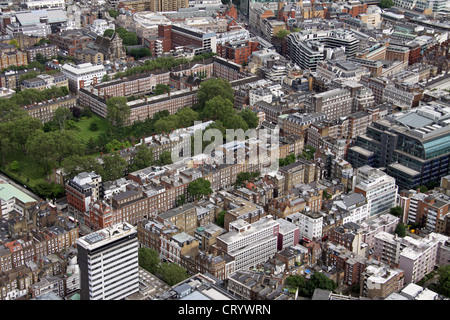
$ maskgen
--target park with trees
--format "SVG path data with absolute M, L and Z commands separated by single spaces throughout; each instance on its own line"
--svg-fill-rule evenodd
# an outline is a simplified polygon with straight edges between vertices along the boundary
M 128 123 L 130 112 L 127 103 L 131 97 L 114 97 L 107 100 L 108 115 L 106 119 L 97 116 L 88 108 L 78 106 L 70 110 L 62 108 L 57 110 L 52 120 L 44 124 L 32 117 L 20 107 L 71 94 L 66 87 L 54 87 L 41 91 L 31 89 L 19 91 L 9 99 L 0 100 L 0 170 L 18 182 L 27 186 L 38 195 L 46 197 L 51 194 L 51 176 L 56 168 L 62 168 L 69 179 L 82 171 L 95 171 L 102 175 L 104 181 L 118 178 L 129 172 L 135 171 L 153 165 L 166 165 L 172 162 L 170 152 L 165 152 L 154 162 L 150 148 L 140 147 L 134 163 L 128 164 L 118 155 L 118 151 L 137 145 L 143 136 L 150 136 L 154 134 L 167 134 L 177 129 L 192 126 L 195 121 L 215 120 L 209 128 L 219 128 L 224 134 L 224 143 L 226 129 L 241 129 L 255 128 L 260 120 L 251 109 L 238 110 L 234 108 L 234 92 L 229 82 L 221 78 L 204 80 L 200 85 L 197 106 L 183 108 L 172 114 L 165 110 L 156 113 L 150 118 Z M 160 69 L 168 69 L 190 61 L 187 59 L 157 58 L 145 61 L 142 66 L 128 69 L 122 73 L 118 72 L 114 78 Z M 170 90 L 169 86 L 162 84 L 155 88 L 153 95 L 164 94 Z M 191 61 L 198 61 L 209 58 L 215 54 L 207 54 L 196 55 Z M 38 71 L 30 71 L 33 77 L 42 72 L 45 59 L 40 59 Z M 201 194 L 195 194 L 193 198 L 199 199 Z M 96 159 L 102 157 L 102 166 Z M 116 30 L 120 36 L 121 31 Z
M 161 261 L 158 252 L 149 248 L 143 247 L 138 250 L 138 262 L 140 267 L 151 273 L 156 276 L 162 280 L 170 286 L 172 286 L 188 278 L 190 276 L 185 269 L 177 264 L 171 262 L 165 261 Z

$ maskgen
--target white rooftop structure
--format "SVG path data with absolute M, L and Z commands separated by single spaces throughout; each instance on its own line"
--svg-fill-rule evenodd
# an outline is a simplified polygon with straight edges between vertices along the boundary
M 17 21 L 23 26 L 25 25 L 41 23 L 44 21 L 47 23 L 51 23 L 66 22 L 67 20 L 67 16 L 65 11 L 61 9 L 45 9 L 43 10 L 34 10 L 26 12 L 17 12 L 16 17 Z
M 85 236 L 78 239 L 77 244 L 82 246 L 88 250 L 93 250 L 99 248 L 108 244 L 116 240 L 121 239 L 130 235 L 137 233 L 137 228 L 126 222 L 122 222 L 124 223 L 114 225 L 96 232 L 93 232 Z

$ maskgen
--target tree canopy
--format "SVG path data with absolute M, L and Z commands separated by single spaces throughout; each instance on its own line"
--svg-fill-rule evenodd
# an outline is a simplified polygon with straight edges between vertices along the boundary
M 112 97 L 107 100 L 107 118 L 114 127 L 118 130 L 122 129 L 127 123 L 129 119 L 131 113 L 130 108 L 127 104 L 127 99 L 124 97 Z
M 159 159 L 156 164 L 160 166 L 168 165 L 173 163 L 172 158 L 171 152 L 169 151 L 163 151 L 160 156 Z
M 67 131 L 59 132 L 54 131 L 44 132 L 40 129 L 34 131 L 32 136 L 26 142 L 27 149 L 37 163 L 41 164 L 46 174 L 48 174 L 54 165 L 60 165 L 65 158 L 76 155 L 82 155 L 84 152 L 84 145 L 79 142 L 74 136 Z
M 135 48 L 131 49 L 129 54 L 136 60 L 137 60 L 144 57 L 150 57 L 152 56 L 152 52 L 147 48 L 141 47 L 143 48 Z
M 158 252 L 152 249 L 144 247 L 142 247 L 138 249 L 138 256 L 139 266 L 151 273 L 154 274 L 157 272 L 160 265 L 160 261 Z
M 203 178 L 199 178 L 189 183 L 188 188 L 188 194 L 195 200 L 201 199 L 205 196 L 212 194 L 212 190 L 210 181 Z
M 255 128 L 257 127 L 259 123 L 259 119 L 256 113 L 250 109 L 249 108 L 245 108 L 247 109 L 244 109 L 238 113 L 247 124 L 248 126 L 248 128 Z
M 286 279 L 286 285 L 294 289 L 298 289 L 298 292 L 300 296 L 308 297 L 312 297 L 314 290 L 318 288 L 320 289 L 332 291 L 337 288 L 337 284 L 332 280 L 326 277 L 323 273 L 319 272 L 315 272 L 308 281 L 300 275 L 296 275 L 290 276 Z
M 151 149 L 144 143 L 142 143 L 136 148 L 137 152 L 134 158 L 133 163 L 130 167 L 130 171 L 135 171 L 146 168 L 152 165 L 153 163 L 153 153 Z
M 202 114 L 203 119 L 218 120 L 224 123 L 229 118 L 233 116 L 235 112 L 234 107 L 233 109 L 233 104 L 230 99 L 218 95 L 213 98 L 206 101 Z
M 402 207 L 398 206 L 390 208 L 390 214 L 393 215 L 397 217 L 401 217 L 403 213 L 403 211 Z
M 276 37 L 280 39 L 284 39 L 286 36 L 290 34 L 290 31 L 283 29 L 281 30 L 279 30 L 276 35 Z
M 177 264 L 168 262 L 163 262 L 165 263 L 162 263 L 161 267 L 158 272 L 161 276 L 164 281 L 169 285 L 172 286 L 188 278 L 189 276 L 187 273 L 186 269 L 185 269 Z
M 228 99 L 233 105 L 234 101 L 234 91 L 232 88 L 230 83 L 224 79 L 220 78 L 216 79 L 209 79 L 202 82 L 200 86 L 199 90 L 197 94 L 198 100 L 198 105 L 202 110 L 207 101 L 217 96 L 222 97 L 224 99 Z
M 450 298 L 450 265 L 447 265 L 439 267 L 438 272 L 439 278 L 436 287 L 437 294 L 438 293 L 448 298 Z
M 161 278 L 165 282 L 169 285 L 172 286 L 188 278 L 189 276 L 186 270 L 182 267 L 174 263 L 166 262 L 161 263 L 158 252 L 152 249 L 143 247 L 138 250 L 138 256 L 139 266 L 151 273 Z
M 389 8 L 393 6 L 394 4 L 393 0 L 382 0 L 379 2 L 379 6 L 382 8 Z
M 403 238 L 404 237 L 406 236 L 406 228 L 404 224 L 400 222 L 399 222 L 396 227 L 394 233 L 398 235 L 398 236 Z
M 103 171 L 101 175 L 103 181 L 111 181 L 116 180 L 123 177 L 126 169 L 127 168 L 127 164 L 126 160 L 121 157 L 118 152 L 114 152 L 103 157 L 104 166 Z
M 216 220 L 216 224 L 219 226 L 223 228 L 224 226 L 224 220 L 226 212 L 227 211 L 223 210 L 219 212 Z

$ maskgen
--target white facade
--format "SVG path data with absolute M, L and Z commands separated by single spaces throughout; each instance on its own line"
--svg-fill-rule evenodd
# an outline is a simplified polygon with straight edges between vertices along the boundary
M 367 165 L 362 167 L 358 168 L 356 180 L 357 183 L 354 189 L 354 192 L 361 193 L 365 196 L 369 204 L 370 216 L 382 213 L 387 213 L 391 207 L 396 206 L 396 202 L 398 191 L 398 187 L 394 178 L 386 174 L 379 169 L 375 169 Z
M 426 238 L 416 239 L 409 236 L 402 238 L 395 235 L 384 232 L 380 232 L 375 236 L 374 257 L 379 258 L 383 261 L 389 263 L 398 263 L 400 269 L 404 270 L 405 283 L 414 283 L 421 280 L 424 276 L 434 270 L 435 266 L 439 265 L 440 261 L 440 256 L 441 246 L 445 251 L 445 242 L 448 241 L 448 237 L 440 234 L 434 233 L 429 234 Z
M 414 99 L 415 94 L 399 89 L 392 84 L 386 86 L 383 92 L 383 100 L 385 100 L 392 103 L 397 106 L 406 108 L 410 108 L 412 106 Z
M 77 65 L 67 63 L 62 66 L 62 71 L 67 77 L 69 81 L 69 87 L 71 91 L 75 92 L 84 87 L 91 85 L 95 85 L 96 83 L 100 83 L 104 75 L 106 75 L 106 71 L 104 65 L 94 65 L 90 63 L 85 63 Z
M 6 26 L 6 33 L 16 38 L 18 34 L 23 34 L 28 36 L 43 37 L 43 38 L 47 37 L 47 35 L 51 34 L 51 27 L 49 24 L 41 23 L 37 23 L 25 25 L 21 25 L 18 23 L 12 23 Z
M 271 103 L 272 101 L 272 94 L 270 90 L 266 89 L 254 89 L 249 91 L 249 102 L 250 106 L 254 106 L 255 103 L 259 101 L 264 101 L 268 103 Z
M 81 274 L 81 288 L 80 292 L 82 300 L 119 300 L 139 291 L 138 243 L 137 236 L 137 228 L 125 222 L 89 234 L 77 240 L 78 250 L 78 258 Z
M 299 241 L 299 227 L 292 223 L 284 219 L 278 219 L 279 225 L 279 233 L 282 237 L 282 243 L 279 242 L 278 250 L 282 250 L 291 246 L 293 246 L 298 245 Z
M 407 247 L 402 251 L 399 257 L 399 268 L 405 271 L 404 275 L 406 283 L 414 283 L 421 280 L 424 276 L 434 270 L 438 263 L 438 254 L 440 247 L 444 245 L 447 240 L 448 242 L 448 237 L 436 233 L 430 233 L 427 238 L 425 238 L 418 240 L 408 237 L 403 238 L 409 242 Z
M 318 239 L 322 239 L 323 220 L 323 216 L 319 214 L 313 213 L 308 214 L 306 213 L 296 212 L 286 217 L 286 220 L 293 223 L 299 227 L 299 238 L 306 238 L 310 240 Z
M 217 44 L 224 44 L 231 41 L 241 40 L 245 40 L 250 38 L 250 33 L 248 30 L 244 29 L 240 29 L 238 30 L 234 30 L 216 34 L 217 39 L 216 40 Z
M 33 0 L 29 1 L 26 1 L 25 4 L 29 10 L 38 10 L 44 8 L 44 9 L 51 8 L 60 8 L 65 9 L 65 0 Z
M 366 220 L 370 215 L 369 205 L 364 195 L 355 193 L 343 196 L 341 200 L 334 201 L 334 204 L 342 209 L 348 213 L 344 218 L 343 224 L 351 222 L 357 223 Z
M 239 219 L 232 222 L 229 225 L 230 232 L 220 236 L 217 239 L 218 247 L 228 252 L 226 253 L 235 259 L 235 270 L 247 269 L 251 267 L 255 267 L 260 263 L 265 262 L 268 258 L 273 256 L 277 251 L 277 244 L 279 228 L 279 223 L 270 216 L 266 217 L 252 224 L 247 223 L 245 220 Z
M 98 19 L 94 20 L 92 25 L 90 25 L 90 30 L 98 35 L 103 36 L 104 32 L 108 29 L 110 29 L 115 30 L 115 26 L 114 23 L 106 21 L 107 20 L 101 19 Z

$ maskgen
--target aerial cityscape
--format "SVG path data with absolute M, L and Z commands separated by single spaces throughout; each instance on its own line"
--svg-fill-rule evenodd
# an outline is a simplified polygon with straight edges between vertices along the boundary
M 450 300 L 450 0 L 274 0 L 13 0 L 0 2 L 0 300 L 147 300 L 180 302 L 169 312 L 206 317 L 221 315 L 271 315 L 270 302 L 332 300 L 360 301 L 383 300 Z M 226 302 L 220 310 L 191 301 Z

